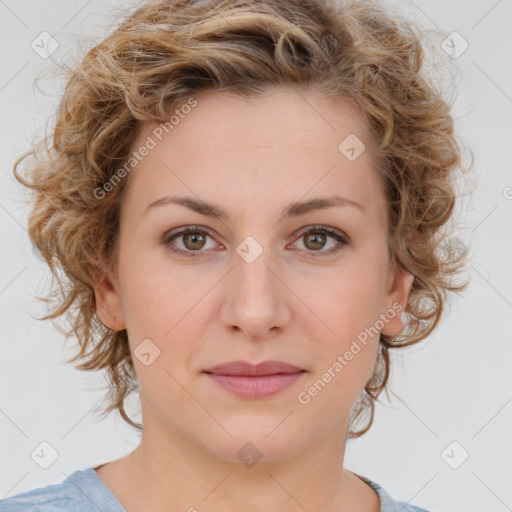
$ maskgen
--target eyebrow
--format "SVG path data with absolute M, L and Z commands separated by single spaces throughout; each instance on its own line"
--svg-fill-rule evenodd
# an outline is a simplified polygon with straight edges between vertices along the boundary
M 164 196 L 149 204 L 145 209 L 144 214 L 153 208 L 159 206 L 171 204 L 176 204 L 184 206 L 202 215 L 226 221 L 230 218 L 228 211 L 218 204 L 212 204 L 196 198 L 184 196 Z M 343 207 L 350 206 L 364 212 L 365 208 L 360 204 L 354 201 L 336 195 L 323 198 L 315 198 L 310 200 L 293 202 L 288 205 L 283 211 L 282 216 L 284 218 L 298 217 L 316 210 L 321 210 L 336 206 Z

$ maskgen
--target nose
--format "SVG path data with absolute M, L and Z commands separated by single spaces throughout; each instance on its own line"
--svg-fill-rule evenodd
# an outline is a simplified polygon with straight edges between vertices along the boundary
M 230 331 L 238 331 L 241 337 L 255 341 L 267 339 L 278 335 L 285 330 L 291 319 L 290 304 L 292 294 L 286 284 L 286 278 L 273 258 L 270 249 L 265 249 L 256 259 L 246 258 L 243 252 L 233 255 L 233 267 L 226 277 L 226 288 L 220 314 L 222 325 Z

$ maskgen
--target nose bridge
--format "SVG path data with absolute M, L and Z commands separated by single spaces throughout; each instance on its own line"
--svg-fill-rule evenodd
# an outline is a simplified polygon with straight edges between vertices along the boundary
M 271 330 L 282 329 L 289 317 L 286 298 L 286 288 L 278 277 L 279 271 L 272 253 L 270 245 L 270 237 L 261 236 L 259 240 L 252 236 L 248 236 L 236 248 L 233 260 L 234 267 L 228 277 L 231 281 L 230 291 L 223 308 L 223 322 L 227 328 L 236 326 L 251 338 L 263 337 Z
M 276 299 L 275 294 L 278 290 L 276 288 L 276 267 L 270 243 L 270 237 L 259 236 L 257 240 L 255 236 L 250 235 L 240 242 L 236 249 L 236 256 L 234 259 L 235 269 L 233 277 L 236 281 L 238 289 L 243 292 L 244 296 L 253 300 L 259 298 L 263 300 Z

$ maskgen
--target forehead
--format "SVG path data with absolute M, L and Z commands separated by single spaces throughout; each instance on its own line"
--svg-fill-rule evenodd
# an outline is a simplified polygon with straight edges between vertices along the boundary
M 361 113 L 353 103 L 341 98 L 327 98 L 320 93 L 309 89 L 284 86 L 278 86 L 256 97 L 247 97 L 227 92 L 206 91 L 195 97 L 196 106 L 187 109 L 185 114 L 173 115 L 173 125 L 167 127 L 166 132 L 172 131 L 177 140 L 181 137 L 188 138 L 191 134 L 201 138 L 201 147 L 208 148 L 217 147 L 220 143 L 225 149 L 242 143 L 246 147 L 253 147 L 259 144 L 276 147 L 284 145 L 284 136 L 292 147 L 318 147 L 332 145 L 334 134 L 336 138 L 348 131 L 357 135 L 362 139 L 368 140 L 368 130 Z M 158 125 L 154 123 L 144 123 L 139 139 L 151 133 Z M 175 111 L 181 111 L 178 105 Z
M 309 90 L 278 87 L 258 97 L 249 98 L 225 92 L 203 92 L 195 97 L 195 106 L 185 109 L 176 108 L 172 124 L 162 125 L 147 122 L 142 125 L 134 149 L 140 148 L 151 139 L 155 145 L 138 164 L 130 177 L 131 189 L 146 205 L 168 192 L 187 192 L 206 200 L 210 197 L 216 203 L 231 203 L 244 200 L 248 201 L 280 195 L 285 203 L 302 198 L 310 189 L 314 196 L 339 192 L 358 202 L 364 202 L 364 197 L 377 192 L 380 186 L 372 167 L 373 161 L 369 151 L 364 151 L 352 162 L 340 149 L 340 145 L 354 137 L 368 148 L 371 143 L 363 117 L 354 105 L 341 99 L 327 98 Z

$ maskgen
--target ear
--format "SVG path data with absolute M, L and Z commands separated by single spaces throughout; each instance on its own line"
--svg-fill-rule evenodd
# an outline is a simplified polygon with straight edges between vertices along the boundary
M 402 332 L 405 326 L 401 317 L 406 308 L 414 279 L 414 275 L 397 264 L 395 269 L 392 269 L 388 275 L 388 279 L 386 284 L 385 309 L 383 313 L 386 319 L 385 324 L 381 331 L 382 334 L 391 335 L 396 335 Z
M 119 331 L 126 328 L 126 324 L 124 316 L 118 284 L 110 268 L 95 280 L 94 290 L 96 305 L 96 312 L 101 322 L 107 327 L 115 331 Z

